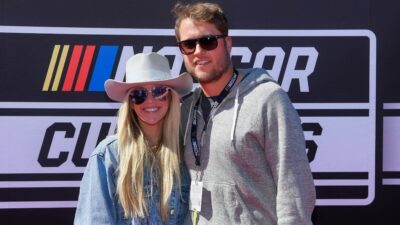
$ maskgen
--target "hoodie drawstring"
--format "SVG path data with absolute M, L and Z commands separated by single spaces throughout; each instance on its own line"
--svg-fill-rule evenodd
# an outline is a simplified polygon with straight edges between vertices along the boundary
M 239 86 L 236 91 L 236 93 L 234 103 L 234 111 L 232 124 L 231 131 L 230 140 L 231 138 L 231 143 L 235 142 L 234 141 L 234 137 L 236 124 L 238 113 L 239 104 L 238 102 L 239 90 Z

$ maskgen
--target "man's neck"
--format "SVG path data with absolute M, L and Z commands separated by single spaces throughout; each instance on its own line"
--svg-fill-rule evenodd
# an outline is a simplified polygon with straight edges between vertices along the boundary
M 211 97 L 220 95 L 220 94 L 232 77 L 233 73 L 233 69 L 231 69 L 224 73 L 223 75 L 220 79 L 205 83 L 201 83 L 200 81 L 200 86 L 203 92 L 206 97 Z

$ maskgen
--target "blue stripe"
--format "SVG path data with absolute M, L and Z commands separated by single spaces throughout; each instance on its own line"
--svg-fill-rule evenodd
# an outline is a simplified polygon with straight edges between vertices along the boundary
M 118 46 L 100 46 L 99 52 L 97 58 L 94 69 L 89 87 L 89 91 L 104 91 L 104 82 L 111 77 L 111 73 L 112 73 L 115 62 L 118 49 Z

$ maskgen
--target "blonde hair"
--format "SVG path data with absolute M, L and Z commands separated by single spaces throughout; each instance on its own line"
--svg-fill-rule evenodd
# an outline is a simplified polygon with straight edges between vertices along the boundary
M 145 168 L 149 166 L 149 159 L 153 154 L 149 148 L 144 136 L 140 128 L 137 117 L 134 111 L 131 107 L 129 96 L 119 110 L 117 130 L 118 141 L 119 165 L 119 174 L 117 184 L 117 192 L 119 200 L 123 208 L 125 217 L 135 216 L 144 218 L 147 214 L 148 210 L 145 199 L 144 186 L 144 176 Z M 160 207 L 162 220 L 165 221 L 167 216 L 168 202 L 174 182 L 180 187 L 180 164 L 181 158 L 179 148 L 179 133 L 180 113 L 179 96 L 174 90 L 169 90 L 170 102 L 169 107 L 163 122 L 162 131 L 161 147 L 155 156 L 160 173 L 156 173 L 158 177 L 160 192 Z

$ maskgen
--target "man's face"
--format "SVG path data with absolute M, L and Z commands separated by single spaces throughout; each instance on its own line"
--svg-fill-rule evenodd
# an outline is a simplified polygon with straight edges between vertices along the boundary
M 231 64 L 230 58 L 231 42 L 231 38 L 229 37 L 217 38 L 218 46 L 212 50 L 206 50 L 201 47 L 200 44 L 197 44 L 193 53 L 187 55 L 183 55 L 184 60 L 187 72 L 193 75 L 201 83 L 205 84 L 220 79 L 223 74 L 226 73 Z M 221 35 L 221 33 L 212 23 L 196 22 L 188 18 L 182 20 L 179 28 L 180 40 L 181 41 L 192 39 L 197 39 L 209 35 Z

